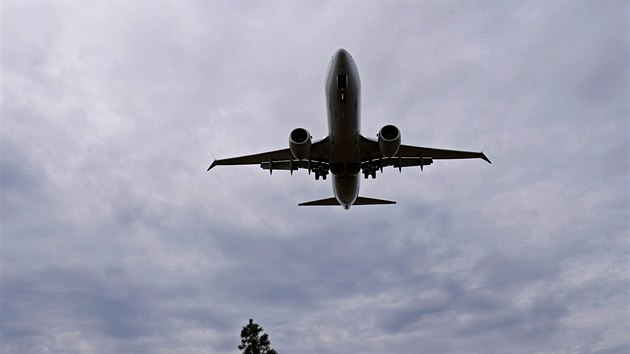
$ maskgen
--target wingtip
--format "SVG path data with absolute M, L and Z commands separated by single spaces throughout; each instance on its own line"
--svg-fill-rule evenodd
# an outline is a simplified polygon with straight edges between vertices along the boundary
M 492 164 L 492 163 L 482 151 L 481 153 L 481 157 L 482 159 L 490 164 Z
M 209 170 L 212 169 L 215 165 L 216 167 L 216 158 L 214 154 L 214 153 L 211 152 L 213 160 L 212 164 L 208 167 L 207 171 L 211 171 Z

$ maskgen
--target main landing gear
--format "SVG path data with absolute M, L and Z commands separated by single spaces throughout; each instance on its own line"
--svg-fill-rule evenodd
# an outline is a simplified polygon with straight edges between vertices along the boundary
M 376 177 L 376 170 L 372 170 L 374 171 L 363 171 L 364 179 L 368 179 L 370 176 L 373 179 L 377 178 Z
M 321 176 L 323 180 L 326 180 L 327 178 L 327 173 L 325 172 L 321 173 L 319 172 L 315 172 L 315 179 L 318 180 Z

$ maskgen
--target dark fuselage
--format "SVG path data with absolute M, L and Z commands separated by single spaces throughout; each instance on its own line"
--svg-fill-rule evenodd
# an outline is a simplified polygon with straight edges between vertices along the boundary
M 359 174 L 361 170 L 360 139 L 360 80 L 357 66 L 349 53 L 342 48 L 334 54 L 328 69 L 326 81 L 326 95 L 330 151 L 330 170 L 333 176 L 333 188 L 336 199 L 344 208 L 348 209 L 358 197 L 360 182 Z

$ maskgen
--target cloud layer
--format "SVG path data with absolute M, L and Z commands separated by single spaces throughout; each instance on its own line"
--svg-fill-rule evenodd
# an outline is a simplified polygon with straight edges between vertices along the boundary
M 8 3 L 2 9 L 2 99 L 0 187 L 2 352 L 10 353 L 196 352 L 201 353 L 237 352 L 240 328 L 252 317 L 269 333 L 273 347 L 282 353 L 424 352 L 610 352 L 628 352 L 628 4 L 623 2 L 589 3 L 400 3 L 389 6 L 367 3 L 288 4 L 168 3 Z M 385 123 L 398 125 L 407 144 L 475 150 L 485 146 L 493 165 L 475 161 L 441 161 L 421 171 L 390 171 L 362 184 L 362 195 L 399 201 L 392 207 L 298 208 L 296 203 L 332 195 L 330 184 L 303 173 L 270 175 L 255 167 L 218 168 L 204 173 L 212 159 L 285 147 L 290 129 L 305 126 L 315 138 L 326 135 L 323 78 L 329 57 L 341 46 L 352 52 L 361 74 L 363 134 L 372 137 Z

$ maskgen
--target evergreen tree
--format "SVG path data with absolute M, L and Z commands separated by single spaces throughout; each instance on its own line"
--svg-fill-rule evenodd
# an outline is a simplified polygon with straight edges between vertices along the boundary
M 249 318 L 249 324 L 244 327 L 241 332 L 241 343 L 238 347 L 239 350 L 243 350 L 243 354 L 278 354 L 274 349 L 270 348 L 270 342 L 267 334 L 259 335 L 264 329 L 252 321 L 254 320 Z

